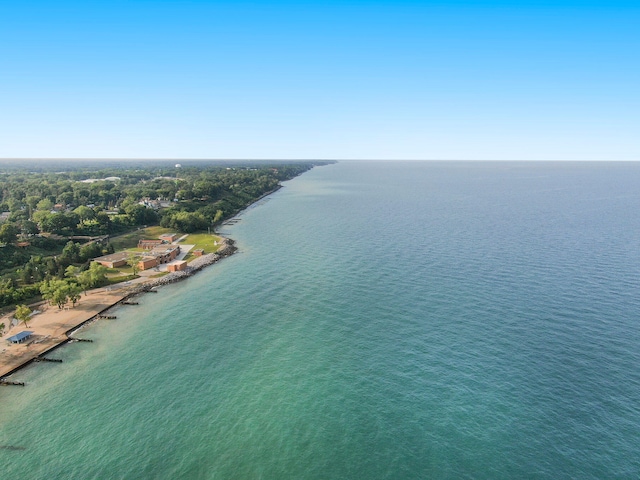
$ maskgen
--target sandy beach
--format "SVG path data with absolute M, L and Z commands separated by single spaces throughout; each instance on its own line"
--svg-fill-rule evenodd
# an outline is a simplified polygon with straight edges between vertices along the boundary
M 131 295 L 140 293 L 154 286 L 160 286 L 187 278 L 201 269 L 235 252 L 235 248 L 231 239 L 223 238 L 221 246 L 216 253 L 204 255 L 190 262 L 187 271 L 175 272 L 160 278 L 153 278 L 153 272 L 149 271 L 140 278 L 111 287 L 92 290 L 83 295 L 75 307 L 67 307 L 60 309 L 56 306 L 51 306 L 44 302 L 37 307 L 37 311 L 28 322 L 28 327 L 21 323 L 7 329 L 0 339 L 0 380 L 44 353 L 69 339 L 67 333 L 102 313 Z M 7 341 L 8 338 L 23 331 L 32 331 L 33 335 L 23 344 L 12 344 Z M 5 325 L 10 326 L 13 318 L 13 312 L 0 318 Z
M 68 340 L 67 332 L 92 319 L 97 315 L 113 306 L 131 294 L 136 287 L 143 283 L 149 284 L 153 282 L 154 270 L 140 272 L 140 278 L 109 288 L 100 288 L 88 291 L 86 295 L 82 295 L 81 299 L 75 307 L 66 307 L 62 309 L 43 302 L 33 309 L 35 313 L 29 321 L 27 326 L 20 324 L 12 326 L 13 312 L 0 317 L 0 323 L 4 323 L 8 327 L 0 337 L 0 380 L 8 375 L 54 347 Z M 23 331 L 32 331 L 33 335 L 28 340 L 21 344 L 14 344 L 7 342 L 8 338 Z M 182 251 L 178 259 L 182 259 L 194 245 L 182 245 Z M 159 270 L 166 272 L 167 265 L 163 264 Z
M 0 351 L 0 378 L 4 377 L 17 368 L 42 354 L 53 347 L 67 340 L 66 332 L 93 318 L 100 313 L 111 307 L 126 297 L 128 293 L 124 288 L 108 291 L 104 289 L 97 289 L 89 292 L 81 298 L 75 308 L 60 309 L 56 306 L 50 306 L 45 303 L 37 307 L 41 312 L 33 315 L 27 327 L 22 323 L 7 329 L 1 338 L 2 344 Z M 29 340 L 22 344 L 11 344 L 5 340 L 9 337 L 25 330 L 32 331 L 33 335 Z M 13 315 L 9 314 L 1 319 L 6 325 L 10 325 Z

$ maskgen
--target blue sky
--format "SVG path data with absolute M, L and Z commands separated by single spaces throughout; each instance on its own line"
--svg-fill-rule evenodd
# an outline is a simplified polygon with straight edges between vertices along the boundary
M 0 4 L 0 158 L 251 158 L 640 160 L 640 2 L 618 1 L 368 1 L 228 2 L 206 1 L 41 1 L 3 0 Z

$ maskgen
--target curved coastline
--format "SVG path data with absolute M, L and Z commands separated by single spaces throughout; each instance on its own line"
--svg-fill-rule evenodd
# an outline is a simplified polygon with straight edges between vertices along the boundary
M 34 362 L 38 361 L 47 354 L 68 343 L 76 340 L 71 335 L 84 326 L 98 319 L 110 309 L 115 306 L 125 302 L 132 297 L 152 291 L 156 288 L 186 279 L 206 267 L 214 264 L 238 251 L 233 240 L 223 236 L 222 245 L 216 252 L 204 255 L 191 261 L 185 271 L 172 272 L 165 276 L 140 283 L 132 287 L 108 288 L 101 288 L 90 291 L 84 296 L 78 306 L 72 309 L 56 310 L 47 313 L 48 320 L 44 329 L 45 335 L 34 335 L 35 339 L 22 345 L 6 347 L 0 352 L 0 385 L 9 385 L 13 383 L 7 378 Z M 255 205 L 268 196 L 279 190 L 283 185 L 279 185 L 274 189 L 262 195 L 227 220 L 235 218 L 245 210 Z M 21 350 L 10 354 L 6 354 L 7 348 L 16 348 Z M 36 323 L 40 323 L 41 318 L 31 319 Z
M 238 251 L 233 239 L 223 237 L 222 245 L 217 252 L 204 255 L 192 261 L 184 271 L 172 272 L 165 276 L 138 284 L 132 287 L 122 287 L 114 292 L 102 288 L 89 291 L 76 308 L 65 310 L 54 310 L 46 314 L 52 321 L 45 324 L 45 332 L 51 329 L 50 325 L 54 322 L 58 330 L 45 336 L 36 335 L 36 339 L 24 345 L 11 346 L 21 350 L 6 358 L 0 357 L 0 385 L 9 385 L 8 377 L 60 347 L 77 339 L 73 338 L 72 334 L 93 321 L 97 320 L 113 307 L 123 303 L 135 296 L 152 291 L 156 288 L 186 279 L 208 266 L 212 265 Z M 0 354 L 6 353 L 6 347 Z M 37 318 L 31 320 L 37 322 Z
M 18 384 L 24 386 L 23 382 L 12 382 L 9 377 L 32 363 L 36 362 L 49 353 L 66 344 L 78 340 L 71 336 L 76 331 L 98 319 L 115 306 L 122 304 L 134 296 L 154 291 L 158 287 L 184 280 L 206 267 L 212 265 L 236 252 L 237 248 L 233 239 L 223 236 L 222 245 L 217 251 L 192 260 L 185 271 L 172 272 L 162 277 L 145 281 L 133 286 L 99 288 L 87 292 L 77 306 L 71 309 L 60 310 L 53 308 L 50 313 L 46 307 L 48 319 L 44 322 L 36 322 L 40 319 L 31 318 L 33 322 L 41 323 L 36 327 L 44 331 L 44 335 L 36 334 L 34 340 L 21 345 L 12 345 L 0 351 L 0 386 Z M 257 198 L 244 208 L 225 220 L 231 220 L 283 187 L 279 186 Z M 12 351 L 10 355 L 6 354 L 7 348 L 16 348 L 20 351 Z

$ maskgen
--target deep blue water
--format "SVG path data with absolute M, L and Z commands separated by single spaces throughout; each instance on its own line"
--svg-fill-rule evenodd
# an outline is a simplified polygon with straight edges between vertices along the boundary
M 240 253 L 183 282 L 141 298 L 139 307 L 121 307 L 117 321 L 96 323 L 82 333 L 96 343 L 69 345 L 58 352 L 65 364 L 38 364 L 17 374 L 29 386 L 0 391 L 0 445 L 21 446 L 24 450 L 0 450 L 1 478 L 405 479 L 432 478 L 640 478 L 640 163 L 343 162 L 310 171 L 242 215 L 241 222 L 222 231 L 238 241 Z

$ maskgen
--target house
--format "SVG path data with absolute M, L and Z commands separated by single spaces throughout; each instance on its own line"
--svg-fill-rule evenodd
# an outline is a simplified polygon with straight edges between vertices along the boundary
M 121 252 L 99 257 L 93 259 L 93 261 L 99 263 L 104 266 L 108 268 L 117 268 L 126 265 L 128 261 L 130 253 L 126 252 Z
M 159 237 L 160 239 L 170 243 L 175 241 L 179 238 L 178 237 L 177 233 L 166 233 L 168 234 L 163 234 Z
M 4 222 L 8 220 L 11 214 L 11 212 L 0 212 L 0 223 Z
M 156 267 L 159 263 L 157 257 L 153 256 L 145 256 L 140 259 L 138 263 L 138 267 L 141 271 Z
M 151 240 L 145 239 L 141 239 L 138 243 L 138 248 L 140 248 L 146 250 L 151 250 L 156 247 L 161 245 L 165 242 L 162 240 L 157 240 L 153 239 Z
M 148 197 L 144 197 L 146 198 L 143 198 L 138 202 L 139 204 L 152 209 L 157 210 L 162 207 L 161 206 L 161 202 L 158 200 L 153 200 Z
M 192 252 L 194 256 L 199 257 L 203 255 L 204 253 L 204 249 L 196 249 L 192 251 Z
M 176 261 L 172 262 L 167 265 L 167 271 L 172 272 L 182 271 L 186 270 L 187 266 L 187 262 L 182 260 L 183 261 Z
M 23 331 L 19 333 L 8 338 L 7 337 L 7 341 L 11 343 L 16 344 L 22 343 L 26 341 L 32 336 L 33 332 L 31 331 Z
M 145 270 L 159 266 L 159 265 L 171 262 L 177 257 L 180 252 L 180 246 L 164 244 L 163 245 L 157 246 L 149 250 L 148 253 L 139 260 L 138 264 L 139 270 Z
M 176 245 L 161 245 L 154 248 L 150 250 L 150 255 L 154 256 L 158 259 L 158 263 L 162 264 L 170 262 L 176 258 L 180 252 L 180 246 Z
M 106 177 L 102 179 L 90 179 L 80 180 L 80 182 L 85 183 L 93 183 L 103 181 L 117 182 L 122 178 L 113 176 L 111 177 Z

